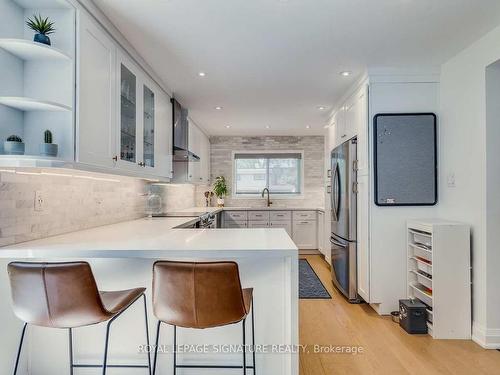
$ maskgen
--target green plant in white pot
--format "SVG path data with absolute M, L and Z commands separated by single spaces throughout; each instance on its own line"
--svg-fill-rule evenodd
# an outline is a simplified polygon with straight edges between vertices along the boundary
M 10 155 L 24 155 L 25 151 L 25 145 L 22 140 L 22 138 L 16 135 L 12 135 L 8 137 L 4 143 L 4 153 Z
M 50 130 L 46 130 L 44 133 L 44 143 L 40 144 L 39 151 L 41 156 L 47 156 L 56 157 L 58 152 L 58 145 L 52 143 L 53 137 L 52 139 L 52 134 Z
M 214 183 L 213 190 L 214 192 L 217 197 L 217 203 L 218 207 L 223 207 L 224 205 L 224 197 L 228 194 L 228 190 L 226 182 L 224 176 L 217 176 Z

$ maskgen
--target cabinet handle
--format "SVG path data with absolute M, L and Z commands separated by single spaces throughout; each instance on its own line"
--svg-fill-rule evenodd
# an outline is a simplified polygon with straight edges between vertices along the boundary
M 117 162 L 118 158 L 118 156 L 116 155 L 111 159 L 116 162 Z
M 279 217 L 283 217 L 285 215 L 281 214 L 276 215 Z
M 306 221 L 302 221 L 304 222 L 301 222 L 301 224 L 308 224 L 310 223 Z

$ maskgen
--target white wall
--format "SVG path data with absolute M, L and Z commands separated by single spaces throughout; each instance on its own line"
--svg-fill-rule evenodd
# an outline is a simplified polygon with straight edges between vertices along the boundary
M 386 314 L 398 309 L 398 300 L 407 297 L 406 282 L 406 221 L 410 218 L 420 218 L 436 216 L 437 206 L 425 207 L 379 207 L 374 204 L 373 188 L 373 179 L 371 179 L 370 208 L 371 213 L 370 236 L 370 257 L 371 261 L 370 276 L 370 298 L 372 305 L 379 314 Z M 381 113 L 426 112 L 439 113 L 439 84 L 436 76 L 430 75 L 426 77 L 370 76 L 369 132 L 371 133 L 374 115 Z M 370 136 L 370 150 L 373 150 L 371 135 Z M 370 167 L 373 176 L 373 163 Z
M 498 289 L 500 282 L 500 271 L 499 238 L 500 218 L 498 214 L 499 195 L 498 176 L 500 143 L 498 133 L 498 118 L 491 118 L 487 124 L 486 105 L 486 67 L 500 59 L 500 26 L 453 58 L 442 66 L 440 98 L 441 102 L 440 121 L 441 142 L 440 147 L 440 204 L 439 213 L 441 217 L 466 222 L 472 226 L 473 298 L 473 339 L 485 347 L 500 348 L 500 304 Z M 447 187 L 447 177 L 455 174 L 455 187 Z M 489 77 L 496 77 L 498 85 L 498 72 L 490 72 Z M 500 106 L 500 101 L 491 106 Z

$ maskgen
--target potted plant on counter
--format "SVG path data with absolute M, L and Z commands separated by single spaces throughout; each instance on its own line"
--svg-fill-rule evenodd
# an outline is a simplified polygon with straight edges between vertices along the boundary
M 223 207 L 224 205 L 224 197 L 227 195 L 228 191 L 227 185 L 224 176 L 217 176 L 213 188 L 214 193 L 217 197 L 217 203 L 218 207 Z
M 52 143 L 52 134 L 50 130 L 46 130 L 44 133 L 44 143 L 40 144 L 39 150 L 41 156 L 47 156 L 56 157 L 58 152 L 58 145 Z
M 25 145 L 22 140 L 22 138 L 16 135 L 12 135 L 8 137 L 4 143 L 4 153 L 10 155 L 24 155 L 25 151 Z
M 50 39 L 47 35 L 55 33 L 54 22 L 49 21 L 48 17 L 44 18 L 39 14 L 37 15 L 33 15 L 33 18 L 29 18 L 27 22 L 26 22 L 29 28 L 36 32 L 34 37 L 34 41 L 42 44 L 51 45 Z

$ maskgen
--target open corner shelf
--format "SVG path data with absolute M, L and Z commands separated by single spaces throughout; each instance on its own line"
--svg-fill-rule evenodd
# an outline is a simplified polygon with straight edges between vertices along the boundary
M 10 97 L 4 96 L 0 98 L 0 103 L 9 107 L 23 111 L 48 111 L 57 112 L 72 111 L 71 107 L 61 104 L 48 101 L 39 100 L 25 97 Z
M 72 162 L 66 161 L 60 158 L 56 157 L 49 157 L 37 155 L 12 155 L 0 154 L 0 167 L 60 167 L 67 166 L 72 164 Z
M 0 39 L 0 47 L 19 58 L 25 61 L 40 60 L 53 60 L 72 61 L 71 57 L 60 50 L 50 46 L 24 39 Z

